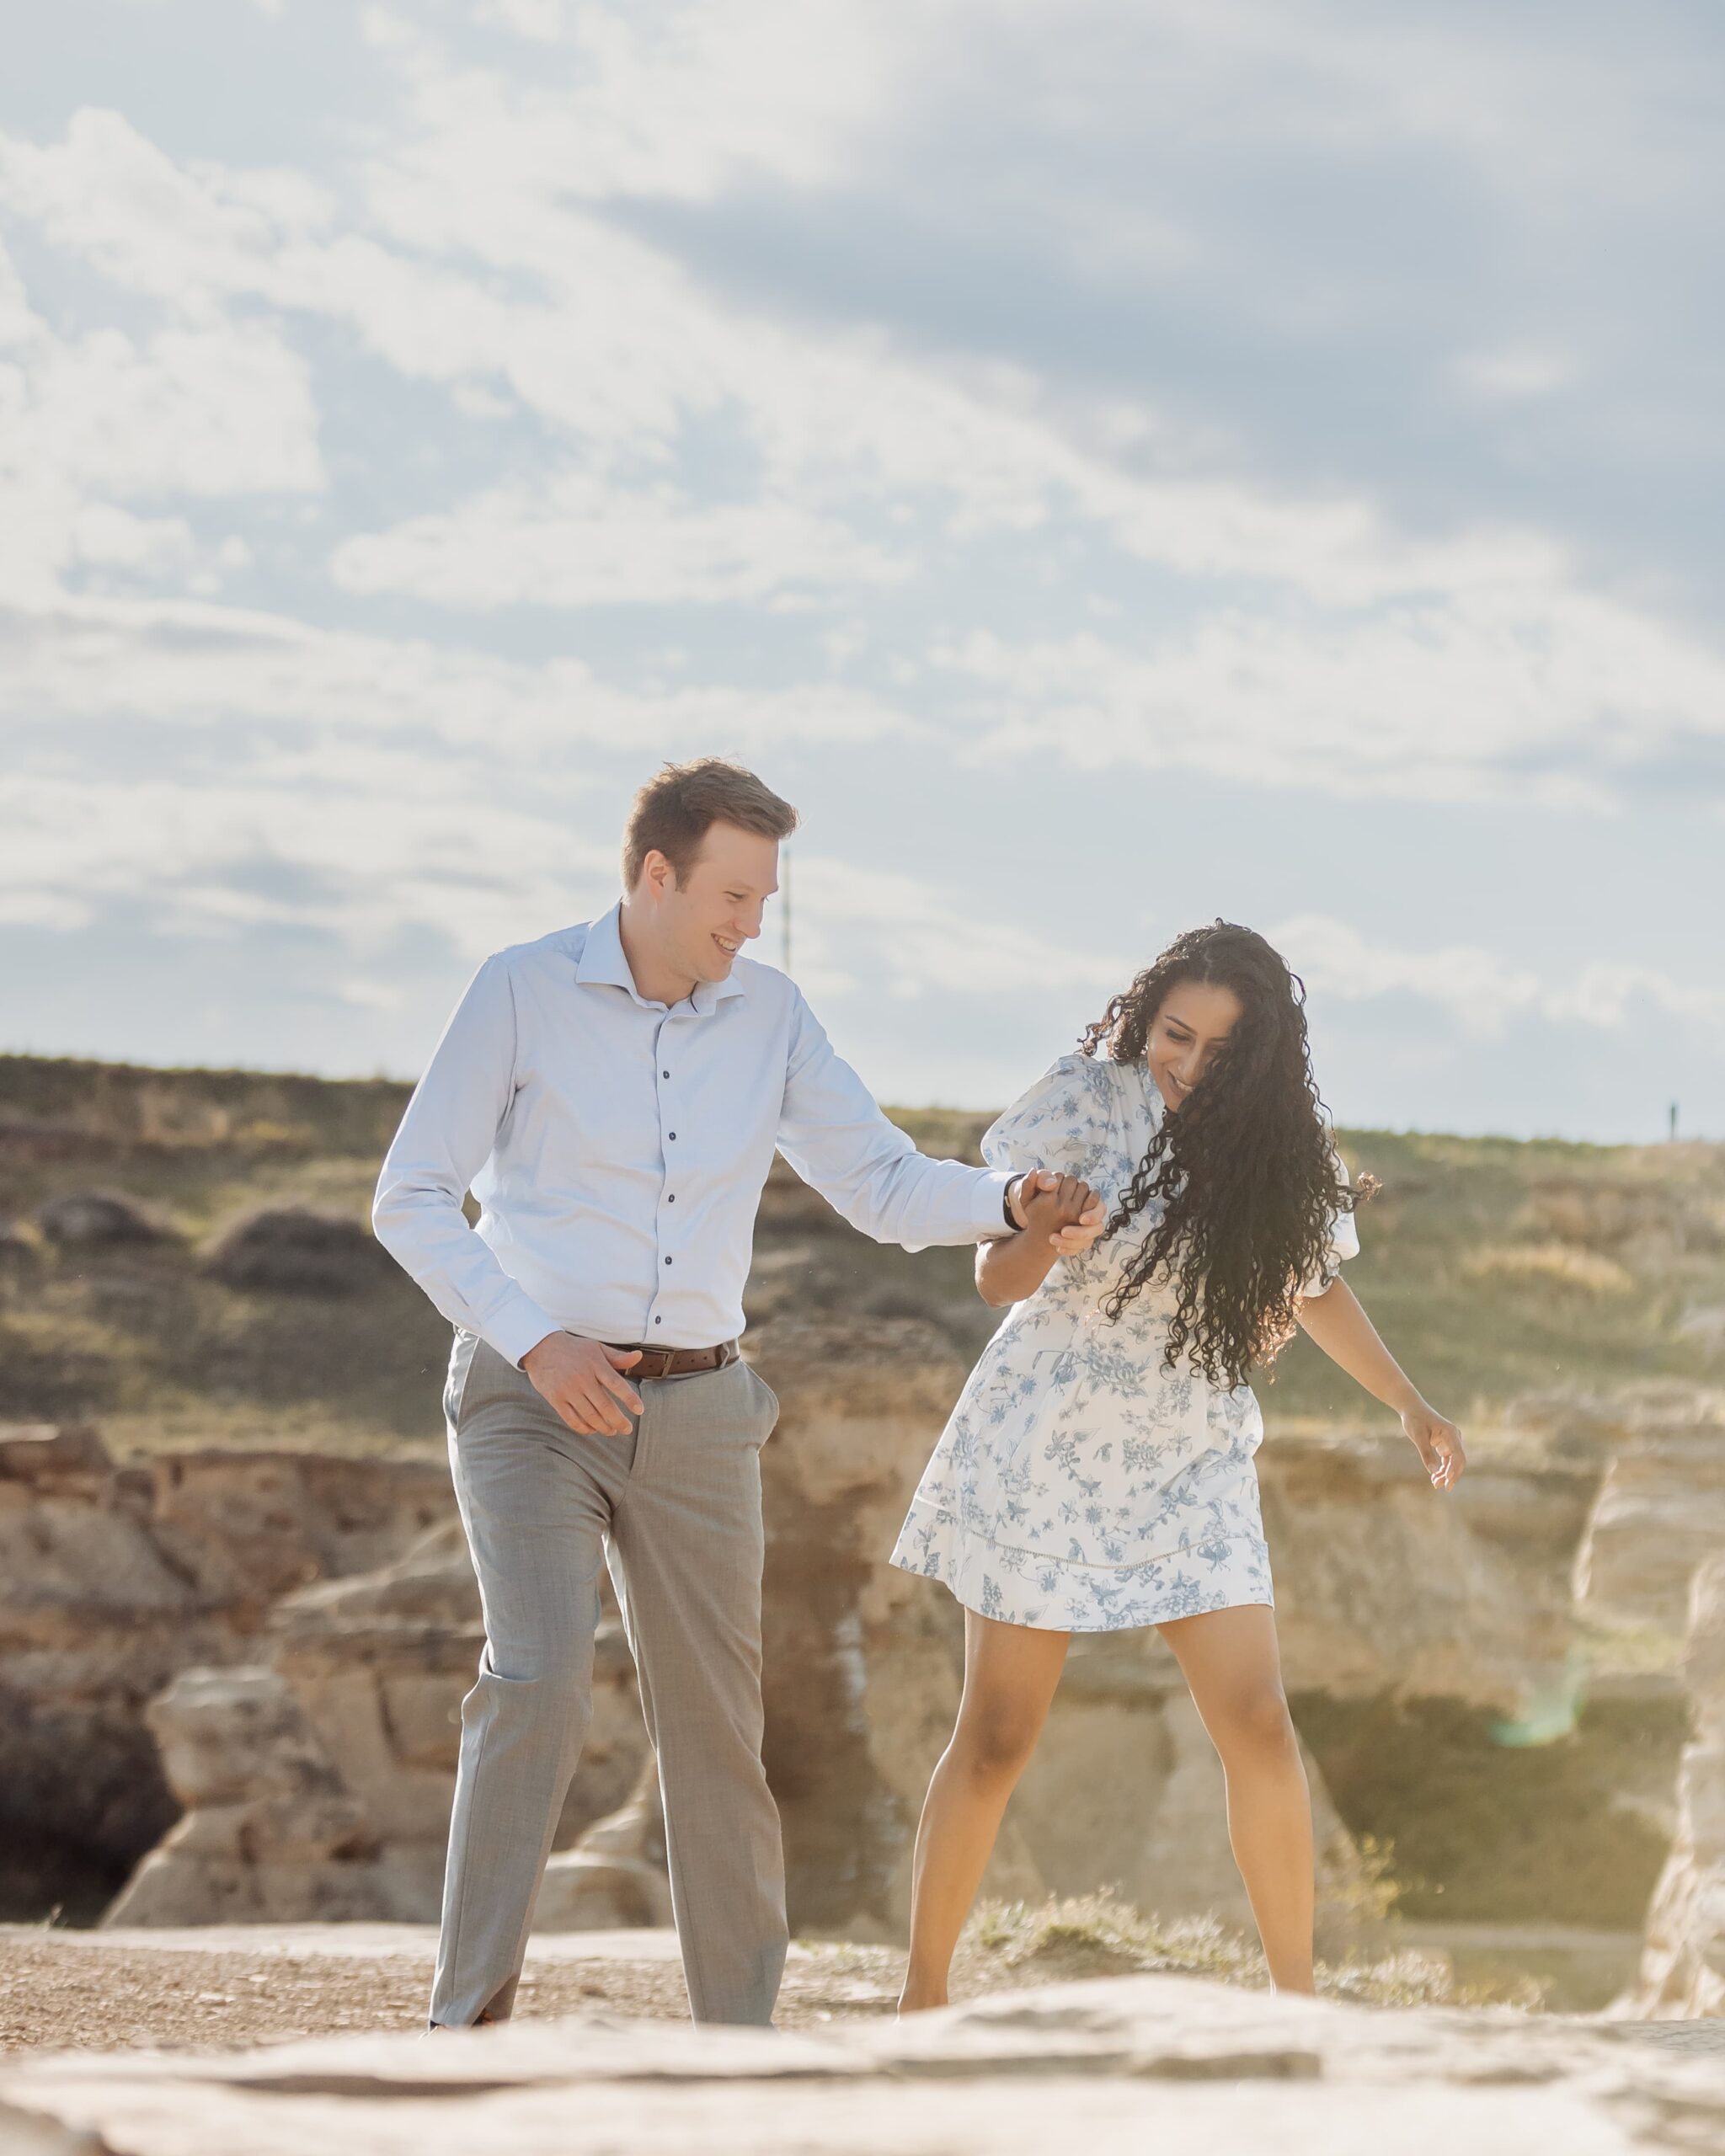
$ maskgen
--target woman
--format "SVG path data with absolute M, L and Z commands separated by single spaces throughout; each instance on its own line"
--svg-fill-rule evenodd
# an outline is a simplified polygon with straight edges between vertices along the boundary
M 1253 1459 L 1263 1431 L 1247 1371 L 1271 1359 L 1297 1326 L 1400 1419 L 1437 1489 L 1452 1488 L 1466 1462 L 1459 1434 L 1403 1375 L 1338 1270 L 1358 1249 L 1352 1191 L 1331 1145 L 1310 1065 L 1301 989 L 1279 954 L 1253 931 L 1220 921 L 1180 936 L 985 1137 L 984 1156 L 995 1167 L 1042 1162 L 1068 1179 L 1028 1201 L 1029 1230 L 978 1252 L 978 1289 L 990 1304 L 1014 1305 L 972 1373 L 915 1497 L 892 1562 L 945 1583 L 965 1607 L 965 1680 L 955 1732 L 930 1784 L 915 1849 L 911 1948 L 901 2011 L 944 2004 L 951 1955 L 986 1865 L 1007 1800 L 1038 1741 L 1073 1633 L 1156 1625 L 1173 1650 L 1225 1769 L 1230 1838 L 1277 1988 L 1311 1991 L 1313 1872 L 1309 1793 L 1284 1694 Z M 1104 1225 L 1073 1229 L 1084 1184 L 1104 1201 Z

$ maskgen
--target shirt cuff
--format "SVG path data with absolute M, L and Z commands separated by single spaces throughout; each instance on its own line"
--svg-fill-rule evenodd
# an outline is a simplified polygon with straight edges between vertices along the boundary
M 1017 1231 L 1007 1223 L 1004 1214 L 1004 1198 L 1007 1188 L 1019 1171 L 983 1171 L 976 1182 L 973 1222 L 978 1241 L 1004 1239 Z
M 526 1353 L 550 1335 L 562 1329 L 523 1294 L 510 1302 L 483 1328 L 483 1336 L 511 1365 L 519 1368 Z

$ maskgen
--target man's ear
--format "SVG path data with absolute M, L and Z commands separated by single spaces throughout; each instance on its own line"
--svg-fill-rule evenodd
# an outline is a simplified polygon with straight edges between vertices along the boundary
M 667 892 L 676 888 L 676 878 L 674 866 L 667 857 L 657 849 L 649 850 L 644 860 L 641 874 L 641 886 L 646 894 L 656 899 L 662 899 Z

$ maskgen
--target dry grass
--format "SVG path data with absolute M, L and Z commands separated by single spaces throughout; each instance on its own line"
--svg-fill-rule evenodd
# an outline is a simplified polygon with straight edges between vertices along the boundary
M 91 1414 L 124 1426 L 127 1440 L 145 1445 L 217 1439 L 370 1449 L 438 1443 L 437 1372 L 447 1353 L 447 1329 L 405 1278 L 342 1300 L 227 1291 L 201 1273 L 202 1257 L 233 1220 L 261 1206 L 304 1205 L 363 1220 L 381 1155 L 407 1094 L 404 1086 L 235 1072 L 154 1070 L 0 1056 L 0 1220 L 24 1225 L 45 1198 L 93 1186 L 122 1192 L 177 1230 L 173 1241 L 125 1257 L 38 1250 L 0 1282 L 0 1417 Z M 1690 1145 L 1631 1150 L 1344 1130 L 1339 1142 L 1352 1169 L 1375 1173 L 1385 1186 L 1361 1217 L 1364 1254 L 1347 1274 L 1392 1348 L 1428 1395 L 1476 1429 L 1529 1393 L 1613 1391 L 1632 1376 L 1701 1385 L 1725 1374 L 1725 1338 L 1692 1317 L 1725 1306 L 1725 1148 Z M 761 1211 L 750 1321 L 769 1324 L 776 1310 L 916 1312 L 938 1324 L 967 1358 L 979 1351 L 996 1319 L 975 1298 L 969 1251 L 937 1248 L 911 1255 L 856 1235 L 786 1173 L 774 1175 Z M 1301 1337 L 1258 1388 L 1270 1427 L 1383 1426 L 1382 1413 Z M 973 1160 L 987 1117 L 958 1110 L 895 1111 L 927 1150 Z
M 1542 1242 L 1488 1246 L 1465 1262 L 1464 1273 L 1471 1279 L 1535 1278 L 1582 1290 L 1590 1295 L 1632 1294 L 1636 1286 L 1634 1276 L 1625 1266 L 1605 1253 L 1573 1243 L 1549 1240 Z
M 960 1956 L 1011 1970 L 1028 1983 L 1147 1972 L 1173 1972 L 1267 1989 L 1269 1977 L 1260 1949 L 1210 1916 L 1170 1920 L 1142 1913 L 1108 1892 L 1039 1903 L 988 1902 L 975 1910 L 961 1942 Z M 1508 2004 L 1534 2010 L 1542 2003 L 1542 1988 L 1529 1977 L 1484 1985 L 1458 1985 L 1446 1961 L 1405 1949 L 1375 1959 L 1317 1965 L 1319 1993 L 1386 2006 Z

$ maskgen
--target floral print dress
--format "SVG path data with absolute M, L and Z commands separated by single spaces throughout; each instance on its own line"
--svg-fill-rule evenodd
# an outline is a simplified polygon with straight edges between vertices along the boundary
M 1003 1621 L 1053 1630 L 1108 1631 L 1274 1599 L 1254 1464 L 1263 1425 L 1250 1386 L 1219 1390 L 1185 1361 L 1162 1367 L 1176 1289 L 1159 1276 L 1111 1322 L 1101 1305 L 1160 1216 L 1153 1201 L 1123 1232 L 1055 1265 L 1033 1294 L 1012 1306 L 971 1373 L 919 1486 L 890 1561 L 901 1569 L 943 1581 L 965 1607 Z M 1062 1057 L 985 1134 L 982 1151 L 990 1166 L 1022 1171 L 1041 1165 L 1086 1180 L 1112 1210 L 1137 1169 L 1165 1111 L 1146 1060 L 1123 1065 L 1075 1054 Z M 1338 1217 L 1326 1265 L 1306 1293 L 1323 1293 L 1359 1246 L 1351 1214 Z

